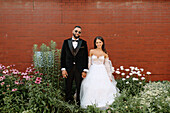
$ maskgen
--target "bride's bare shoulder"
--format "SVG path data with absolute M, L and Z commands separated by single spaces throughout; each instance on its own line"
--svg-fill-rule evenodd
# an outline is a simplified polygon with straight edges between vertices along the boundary
M 108 54 L 105 53 L 104 57 L 105 55 L 105 58 L 108 58 Z
M 94 53 L 95 49 L 90 49 L 90 55 L 91 57 Z
M 90 51 L 95 51 L 95 49 L 90 49 Z
M 90 49 L 90 53 L 94 53 L 95 51 L 95 49 Z

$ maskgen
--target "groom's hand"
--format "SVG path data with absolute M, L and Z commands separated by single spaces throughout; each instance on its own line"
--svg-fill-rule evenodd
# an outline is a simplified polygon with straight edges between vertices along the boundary
M 82 78 L 85 78 L 87 73 L 83 71 L 82 74 Z
M 67 78 L 68 74 L 66 70 L 63 70 L 62 73 L 63 78 Z

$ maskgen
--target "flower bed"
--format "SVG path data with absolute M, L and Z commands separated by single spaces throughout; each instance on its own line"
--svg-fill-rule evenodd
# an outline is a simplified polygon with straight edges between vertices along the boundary
M 133 95 L 133 96 L 137 94 L 141 91 L 143 87 L 146 83 L 147 81 L 148 83 L 148 76 L 152 75 L 151 74 L 151 72 L 147 71 L 146 72 L 143 68 L 139 68 L 137 67 L 131 66 L 128 68 L 124 68 L 124 66 L 120 66 L 119 68 L 114 69 L 114 73 L 113 73 L 117 78 L 117 86 L 120 90 L 121 93 L 124 90 L 126 90 L 126 94 L 129 95 Z
M 14 65 L 8 66 L 6 67 L 1 64 L 0 65 L 0 110 L 2 112 L 10 112 L 33 113 L 51 112 L 74 113 L 79 113 L 79 112 L 83 113 L 92 112 L 96 113 L 105 112 L 134 112 L 132 113 L 141 112 L 170 112 L 169 108 L 170 108 L 170 81 L 157 82 L 153 82 L 145 83 L 146 79 L 142 79 L 144 76 L 140 76 L 139 70 L 129 69 L 123 69 L 121 66 L 118 71 L 120 76 L 116 81 L 119 88 L 121 92 L 121 96 L 117 97 L 111 106 L 106 110 L 102 111 L 94 106 L 90 106 L 86 109 L 80 109 L 77 105 L 71 104 L 64 102 L 64 96 L 62 88 L 57 86 L 58 83 L 55 83 L 59 80 L 54 81 L 51 75 L 45 74 L 40 73 L 39 71 L 35 70 L 33 66 L 27 68 L 25 72 L 20 72 L 14 68 Z M 150 73 L 146 72 L 144 77 L 147 78 L 146 75 L 150 75 Z M 64 80 L 60 79 L 60 83 Z M 130 73 L 134 73 L 131 76 Z M 60 84 L 61 86 L 64 84 Z M 51 83 L 54 82 L 55 84 Z

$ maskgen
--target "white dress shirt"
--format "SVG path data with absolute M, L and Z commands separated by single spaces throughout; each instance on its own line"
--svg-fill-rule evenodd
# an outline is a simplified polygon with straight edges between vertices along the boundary
M 74 41 L 76 42 L 72 42 L 73 47 L 74 49 L 78 46 L 78 42 Z M 72 40 L 75 40 L 73 37 L 72 36 Z M 80 38 L 76 39 L 77 40 L 80 40 L 78 39 Z

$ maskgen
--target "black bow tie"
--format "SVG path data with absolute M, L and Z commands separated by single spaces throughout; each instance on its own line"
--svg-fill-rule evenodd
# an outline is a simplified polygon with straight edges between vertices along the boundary
M 72 42 L 78 42 L 78 40 L 72 40 Z

